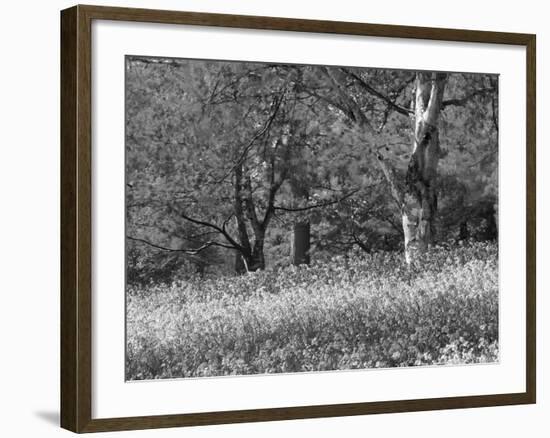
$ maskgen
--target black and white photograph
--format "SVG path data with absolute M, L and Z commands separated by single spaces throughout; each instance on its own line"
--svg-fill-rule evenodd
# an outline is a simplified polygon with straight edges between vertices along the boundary
M 480 72 L 419 71 L 370 67 L 285 64 L 127 55 L 125 59 L 125 116 L 126 380 L 141 380 L 376 369 L 430 366 L 466 366 L 499 362 L 499 184 L 499 75 Z
M 207 438 L 360 437 L 367 433 L 377 438 L 547 438 L 550 380 L 540 378 L 550 361 L 550 301 L 544 291 L 550 288 L 550 199 L 549 117 L 550 31 L 545 2 L 458 2 L 442 8 L 440 0 L 377 2 L 318 2 L 233 0 L 117 0 L 84 2 L 31 0 L 4 3 L 2 90 L 2 253 L 2 343 L 1 436 L 53 438 L 99 433 L 101 437 Z

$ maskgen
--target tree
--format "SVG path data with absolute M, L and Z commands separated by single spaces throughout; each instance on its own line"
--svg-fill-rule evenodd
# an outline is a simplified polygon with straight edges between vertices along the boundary
M 208 273 L 211 265 L 224 275 L 235 271 L 241 273 L 289 263 L 309 263 L 309 259 L 346 253 L 354 246 L 364 251 L 394 250 L 404 242 L 406 258 L 412 261 L 433 242 L 468 233 L 476 238 L 490 238 L 497 233 L 491 208 L 496 203 L 497 101 L 498 84 L 492 75 L 454 74 L 352 68 L 131 57 L 127 58 L 127 245 L 136 269 L 161 271 L 163 277 Z
M 433 243 L 436 231 L 435 226 L 438 204 L 438 166 L 442 151 L 440 145 L 440 115 L 445 107 L 462 106 L 475 99 L 496 92 L 495 84 L 490 77 L 490 86 L 476 89 L 463 97 L 443 100 L 448 79 L 448 74 L 433 72 L 416 72 L 412 77 L 410 72 L 402 72 L 400 78 L 395 82 L 395 76 L 387 75 L 380 80 L 369 71 L 365 72 L 343 68 L 330 69 L 326 67 L 325 72 L 333 84 L 333 92 L 339 100 L 331 102 L 351 121 L 362 130 L 378 134 L 378 142 L 382 142 L 384 148 L 376 147 L 376 157 L 386 179 L 401 218 L 406 261 L 410 263 Z M 391 114 L 397 114 L 412 119 L 411 129 L 412 145 L 410 153 L 406 154 L 407 164 L 404 178 L 401 177 L 383 151 L 391 151 L 387 146 L 389 139 L 383 132 L 387 125 Z M 414 96 L 409 105 L 403 104 L 402 95 L 412 82 L 413 77 L 415 82 L 410 91 Z M 388 90 L 390 94 L 384 94 L 364 76 L 374 76 L 374 83 Z M 374 99 L 385 108 L 381 110 L 371 101 Z M 373 126 L 372 121 L 378 118 L 378 132 Z M 372 146 L 367 144 L 366 151 L 373 152 Z M 395 131 L 399 131 L 399 125 L 394 125 Z M 494 127 L 498 130 L 498 125 L 495 121 Z M 495 109 L 493 100 L 493 114 Z
M 404 187 L 399 184 L 394 172 L 385 161 L 381 153 L 377 157 L 390 186 L 392 195 L 397 203 L 402 219 L 404 238 L 405 255 L 407 263 L 411 263 L 417 252 L 425 252 L 429 244 L 432 244 L 435 231 L 435 220 L 437 208 L 437 168 L 441 151 L 439 137 L 439 120 L 446 80 L 446 75 L 442 73 L 431 73 L 419 72 L 416 76 L 414 119 L 414 133 L 412 151 L 407 169 Z
M 265 241 L 274 216 L 299 211 L 291 184 L 287 184 L 290 175 L 301 175 L 300 181 L 307 185 L 318 170 L 313 151 L 323 148 L 327 136 L 319 131 L 319 113 L 313 115 L 312 98 L 300 92 L 304 70 L 291 66 L 196 61 L 192 62 L 158 59 L 129 58 L 131 85 L 128 95 L 128 124 L 127 135 L 129 179 L 133 187 L 129 197 L 131 212 L 130 222 L 136 225 L 138 216 L 151 226 L 151 232 L 145 226 L 129 227 L 129 240 L 183 253 L 196 255 L 206 250 L 234 251 L 237 272 L 254 271 L 265 267 Z M 196 245 L 174 248 L 163 242 L 174 237 L 188 242 L 191 234 Z M 162 222 L 164 226 L 155 226 L 150 222 Z M 319 207 L 311 204 L 306 210 Z

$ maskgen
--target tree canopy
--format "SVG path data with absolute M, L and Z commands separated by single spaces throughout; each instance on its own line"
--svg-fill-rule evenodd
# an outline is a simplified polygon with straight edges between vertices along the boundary
M 417 137 L 420 77 L 426 76 L 427 89 L 441 83 L 437 128 L 436 179 L 427 180 L 435 201 L 432 244 L 471 238 L 478 240 L 495 239 L 497 231 L 496 206 L 498 195 L 498 76 L 485 74 L 416 72 L 405 70 L 139 57 L 126 58 L 126 192 L 128 279 L 133 282 L 168 281 L 178 276 L 201 275 L 226 275 L 290 263 L 292 224 L 307 222 L 311 235 L 310 257 L 326 258 L 355 251 L 402 250 L 404 228 L 386 169 L 404 186 L 411 177 L 412 158 L 421 141 Z

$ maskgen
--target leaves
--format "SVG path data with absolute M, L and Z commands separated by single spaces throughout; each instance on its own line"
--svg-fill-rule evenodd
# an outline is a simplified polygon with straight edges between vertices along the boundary
M 241 246 L 262 239 L 267 266 L 287 266 L 290 252 L 288 235 L 294 222 L 308 220 L 312 226 L 312 258 L 323 260 L 335 253 L 345 254 L 354 247 L 369 251 L 402 249 L 401 219 L 375 156 L 381 151 L 403 180 L 412 149 L 415 72 L 365 68 L 348 68 L 161 58 L 127 57 L 126 76 L 127 235 L 166 247 L 195 249 L 212 240 L 213 236 L 197 237 L 211 229 L 186 219 L 191 218 L 220 227 L 225 223 L 227 235 L 214 236 L 220 243 L 232 245 L 228 237 Z M 443 101 L 452 103 L 445 106 L 440 118 L 441 153 L 438 168 L 436 242 L 458 239 L 466 221 L 472 237 L 481 240 L 495 237 L 490 220 L 497 201 L 498 165 L 498 80 L 494 75 L 449 73 Z M 176 257 L 149 247 L 128 242 L 129 282 L 165 281 L 192 276 L 199 269 L 208 274 L 226 275 L 234 270 L 235 250 L 217 247 L 201 253 L 199 258 Z M 365 124 L 353 123 L 347 113 L 346 102 L 364 114 Z M 240 194 L 236 195 L 235 169 L 242 166 Z M 345 87 L 334 87 L 333 72 Z M 263 231 L 258 234 L 258 224 L 268 217 Z M 237 205 L 242 206 L 242 218 L 238 218 Z

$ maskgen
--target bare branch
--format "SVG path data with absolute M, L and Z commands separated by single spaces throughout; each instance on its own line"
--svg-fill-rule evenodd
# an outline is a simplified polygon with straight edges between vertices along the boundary
M 359 246 L 362 250 L 368 253 L 372 252 L 371 251 L 371 248 L 354 233 L 356 232 L 352 232 L 351 235 L 352 239 L 353 237 L 353 242 Z
M 445 100 L 441 103 L 441 107 L 444 109 L 451 106 L 463 106 L 474 98 L 478 96 L 483 96 L 492 93 L 496 91 L 492 86 L 488 88 L 484 88 L 475 90 L 468 94 L 463 97 L 459 98 Z
M 347 73 L 344 69 L 323 67 L 322 69 L 331 81 L 348 111 L 344 111 L 351 119 L 362 126 L 367 126 L 372 132 L 374 130 L 368 121 L 363 110 L 358 103 L 349 93 L 346 89 L 346 79 Z
M 175 210 L 177 214 L 184 219 L 194 224 L 213 229 L 219 232 L 229 243 L 233 247 L 241 251 L 243 250 L 243 247 L 236 242 L 229 234 L 225 229 L 226 221 L 221 228 L 215 224 L 193 218 L 180 211 Z
M 338 203 L 352 196 L 360 190 L 359 188 L 348 193 L 342 197 L 338 199 L 308 206 L 295 208 L 282 206 L 274 206 L 273 208 L 276 210 L 280 210 L 290 212 L 298 212 L 307 211 L 312 209 L 324 207 Z
M 349 108 L 333 99 L 327 96 L 321 95 L 316 92 L 312 90 L 307 90 L 307 93 L 311 96 L 324 101 L 328 104 L 338 109 L 347 117 L 354 120 L 354 114 Z
M 240 165 L 244 162 L 248 153 L 256 141 L 261 137 L 268 132 L 275 118 L 280 107 L 284 97 L 284 93 L 275 102 L 273 111 L 269 118 L 265 122 L 263 127 L 255 134 L 245 148 L 244 148 L 239 157 L 232 167 L 218 180 L 215 182 L 218 184 L 222 182 Z
M 152 247 L 163 250 L 167 251 L 176 252 L 180 252 L 191 255 L 196 255 L 202 251 L 210 247 L 215 246 L 221 247 L 234 250 L 234 247 L 217 242 L 213 241 L 206 242 L 201 246 L 195 249 L 171 248 L 156 244 L 143 239 L 130 236 L 127 235 L 126 238 L 130 240 L 146 244 Z
M 345 72 L 349 75 L 366 91 L 370 94 L 384 101 L 386 104 L 397 112 L 401 114 L 409 116 L 414 113 L 409 109 L 399 105 L 393 100 L 372 87 L 359 76 L 352 71 L 342 68 L 341 70 Z
M 403 227 L 400 225 L 396 224 L 396 223 L 391 216 L 386 216 L 385 215 L 384 220 L 390 224 L 392 228 L 396 230 L 399 234 L 403 235 Z

